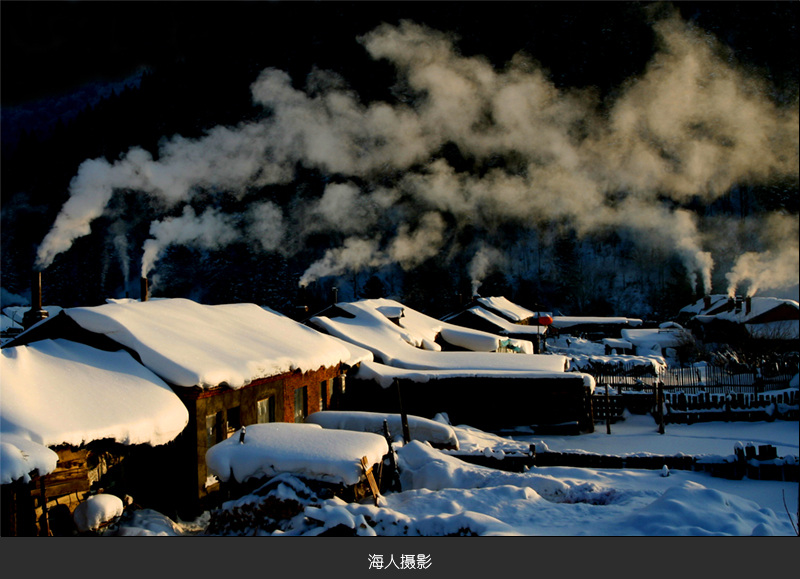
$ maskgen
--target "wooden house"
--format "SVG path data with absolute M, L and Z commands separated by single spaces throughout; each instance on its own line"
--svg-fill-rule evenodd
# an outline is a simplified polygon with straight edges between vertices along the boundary
M 111 300 L 102 306 L 70 308 L 24 333 L 31 339 L 51 333 L 66 333 L 85 343 L 111 343 L 131 353 L 140 363 L 167 383 L 189 411 L 188 425 L 177 438 L 175 452 L 170 469 L 171 492 L 183 515 L 197 514 L 219 489 L 218 480 L 208 472 L 205 459 L 208 448 L 228 437 L 242 426 L 267 422 L 302 422 L 309 413 L 328 408 L 342 390 L 344 371 L 351 354 L 340 342 L 266 308 L 253 304 L 204 305 L 185 299 L 151 299 L 147 300 Z
M 795 300 L 755 296 L 749 297 L 718 295 L 708 295 L 681 309 L 676 319 L 692 331 L 698 340 L 707 343 L 714 342 L 759 349 L 766 352 L 796 350 L 796 344 L 800 334 L 800 308 Z
M 452 423 L 465 424 L 488 430 L 519 426 L 536 426 L 539 430 L 561 428 L 579 431 L 592 431 L 591 398 L 594 382 L 590 375 L 566 371 L 568 358 L 558 355 L 533 354 L 530 344 L 518 339 L 513 350 L 503 346 L 509 338 L 459 326 L 431 318 L 392 300 L 378 299 L 339 304 L 310 319 L 308 323 L 324 332 L 371 352 L 374 359 L 362 361 L 348 376 L 348 385 L 340 410 L 398 413 L 403 412 L 431 419 L 438 413 L 448 413 Z M 458 345 L 458 350 L 440 345 L 441 340 Z
M 624 330 L 641 327 L 643 323 L 642 319 L 635 318 L 606 316 L 553 316 L 550 333 L 559 336 L 569 335 L 593 341 L 600 341 L 606 338 L 621 338 Z
M 3 348 L 0 360 L 3 379 L 0 403 L 2 474 L 2 535 L 73 535 L 72 514 L 77 506 L 93 493 L 107 491 L 123 499 L 126 495 L 144 499 L 149 494 L 158 495 L 163 477 L 158 458 L 189 422 L 186 408 L 166 384 L 126 352 L 101 350 L 81 343 L 58 338 Z
M 553 318 L 549 312 L 534 312 L 516 304 L 501 296 L 497 297 L 482 297 L 476 296 L 467 306 L 458 311 L 443 317 L 442 321 L 472 329 L 517 339 L 530 341 L 533 346 L 533 353 L 541 353 L 544 349 L 544 339 Z

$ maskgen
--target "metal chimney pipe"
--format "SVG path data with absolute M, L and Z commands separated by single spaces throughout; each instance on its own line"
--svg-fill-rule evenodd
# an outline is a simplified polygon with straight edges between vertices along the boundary
M 147 301 L 149 297 L 149 290 L 148 281 L 146 277 L 140 277 L 140 300 L 143 302 Z
M 38 322 L 49 317 L 48 312 L 43 309 L 42 300 L 42 282 L 41 271 L 33 271 L 31 287 L 31 308 L 23 316 L 23 329 L 27 329 Z

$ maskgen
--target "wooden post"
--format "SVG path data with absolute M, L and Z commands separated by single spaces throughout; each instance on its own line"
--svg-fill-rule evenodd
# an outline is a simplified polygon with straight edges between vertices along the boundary
M 610 416 L 611 412 L 610 405 L 609 386 L 607 383 L 605 386 L 606 414 L 606 426 L 607 434 L 611 435 L 611 418 Z
M 373 495 L 375 500 L 375 507 L 379 506 L 379 501 L 380 493 L 375 479 L 372 471 L 372 467 L 368 465 L 368 460 L 366 456 L 363 456 L 361 460 L 361 464 Z
M 387 442 L 389 449 L 389 456 L 391 472 L 391 479 L 388 485 L 383 487 L 393 490 L 399 488 L 397 463 L 396 463 L 394 450 L 392 446 L 392 442 L 387 420 L 383 420 L 383 424 L 384 436 Z M 383 485 L 383 477 L 381 477 L 381 482 Z
M 658 407 L 657 409 L 659 420 L 659 427 L 658 431 L 660 435 L 665 433 L 664 413 L 663 410 L 664 401 L 663 383 L 657 380 L 656 385 L 656 399 Z
M 42 521 L 41 534 L 44 536 L 52 536 L 49 526 L 49 519 L 47 503 L 46 486 L 45 476 L 40 476 L 40 503 L 42 507 Z
M 403 407 L 401 395 L 400 382 L 396 377 L 394 381 L 397 393 L 398 401 L 401 417 L 403 436 L 404 440 L 404 444 L 408 444 L 411 440 L 408 422 L 408 418 L 406 413 Z

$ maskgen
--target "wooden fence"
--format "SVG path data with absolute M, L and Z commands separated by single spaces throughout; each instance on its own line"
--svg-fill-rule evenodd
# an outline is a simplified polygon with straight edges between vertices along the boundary
M 758 393 L 773 390 L 782 390 L 788 388 L 792 379 L 797 373 L 797 369 L 786 366 L 760 369 L 741 369 L 734 371 L 722 366 L 709 365 L 702 367 L 671 368 L 657 374 L 648 367 L 629 363 L 607 364 L 587 367 L 583 371 L 593 376 L 598 385 L 620 388 L 626 391 L 640 391 L 647 388 L 652 388 L 656 382 L 661 382 L 666 391 L 679 389 L 685 392 L 706 392 L 727 393 L 732 387 L 738 392 Z
M 797 388 L 789 386 L 796 372 L 789 368 L 775 368 L 733 372 L 727 368 L 711 365 L 700 368 L 671 368 L 660 374 L 642 372 L 641 367 L 628 367 L 621 364 L 614 367 L 606 365 L 594 372 L 589 371 L 595 378 L 597 385 L 592 401 L 594 421 L 614 422 L 620 418 L 625 410 L 638 414 L 653 413 L 660 422 L 663 412 L 663 422 L 689 422 L 715 420 L 772 420 L 776 419 L 797 420 L 800 407 Z M 660 394 L 661 404 L 656 401 Z

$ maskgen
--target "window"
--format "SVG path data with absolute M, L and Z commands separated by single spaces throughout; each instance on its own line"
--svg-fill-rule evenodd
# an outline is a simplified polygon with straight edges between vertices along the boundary
M 328 380 L 321 382 L 320 389 L 320 410 L 328 410 Z
M 241 428 L 240 408 L 238 406 L 228 409 L 227 412 L 226 432 L 225 439 L 231 436 L 237 431 Z
M 268 397 L 257 401 L 257 423 L 267 423 L 275 421 L 275 396 L 268 396 Z
M 221 433 L 223 428 L 221 428 L 223 420 L 222 412 L 218 412 L 206 416 L 206 446 L 209 448 L 222 440 Z
M 307 387 L 304 386 L 295 390 L 294 411 L 294 422 L 299 423 L 303 422 L 308 413 L 307 398 Z

